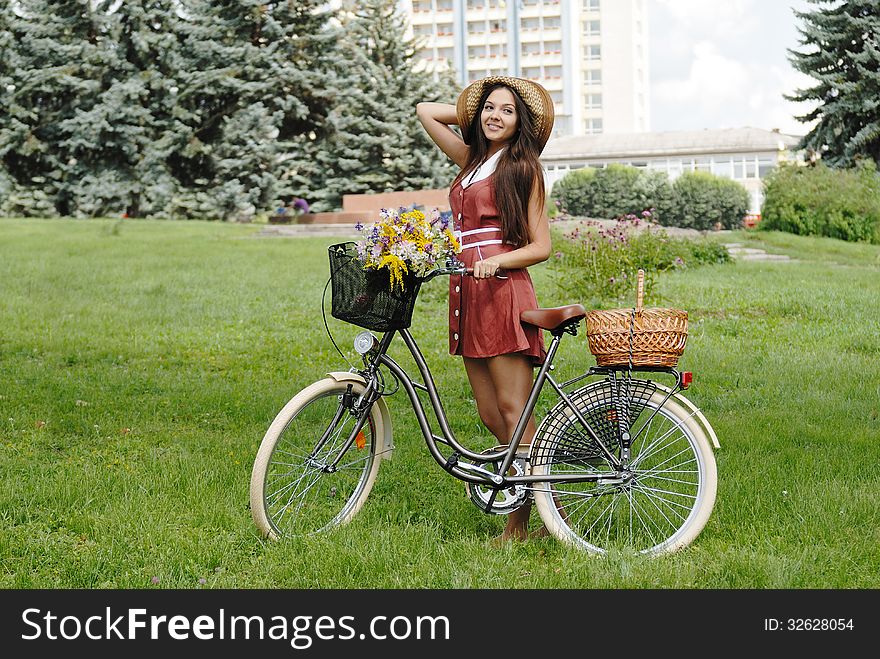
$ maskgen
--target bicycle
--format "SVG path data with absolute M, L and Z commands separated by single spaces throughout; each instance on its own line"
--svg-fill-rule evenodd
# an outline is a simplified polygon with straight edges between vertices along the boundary
M 615 547 L 653 556 L 676 551 L 691 543 L 702 531 L 714 507 L 717 488 L 717 471 L 713 448 L 720 448 L 714 431 L 702 412 L 680 393 L 690 385 L 691 373 L 664 367 L 594 367 L 560 383 L 550 374 L 564 335 L 575 335 L 587 311 L 579 304 L 523 312 L 522 321 L 543 328 L 551 337 L 545 362 L 538 370 L 527 403 L 508 445 L 480 451 L 463 446 L 452 431 L 426 360 L 409 329 L 413 307 L 421 285 L 438 276 L 468 274 L 453 257 L 418 280 L 413 278 L 401 294 L 371 286 L 353 251 L 353 242 L 330 246 L 333 316 L 366 329 L 356 336 L 354 346 L 363 359 L 363 368 L 332 372 L 297 393 L 278 413 L 265 433 L 254 462 L 250 486 L 252 518 L 264 537 L 275 540 L 291 535 L 325 532 L 348 522 L 360 511 L 370 493 L 382 462 L 394 450 L 392 422 L 384 397 L 404 388 L 432 458 L 449 474 L 464 482 L 469 499 L 486 514 L 508 514 L 533 498 L 546 529 L 555 538 L 589 552 L 603 554 Z M 542 418 L 529 448 L 518 445 L 542 391 L 548 382 L 557 400 Z M 417 366 L 421 382 L 415 380 L 387 354 L 395 337 L 401 338 Z M 441 434 L 433 432 L 419 393 L 426 393 Z M 386 387 L 387 373 L 399 384 L 391 391 Z M 669 386 L 650 379 L 663 376 L 671 378 Z

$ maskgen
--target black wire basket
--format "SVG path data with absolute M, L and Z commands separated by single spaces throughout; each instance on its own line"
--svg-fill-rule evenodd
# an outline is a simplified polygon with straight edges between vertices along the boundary
M 353 241 L 329 246 L 329 253 L 331 288 L 331 315 L 335 318 L 373 331 L 382 332 L 410 328 L 414 306 L 421 284 L 421 279 L 412 275 L 404 275 L 403 287 L 399 285 L 391 287 L 387 270 L 365 269 L 358 256 Z

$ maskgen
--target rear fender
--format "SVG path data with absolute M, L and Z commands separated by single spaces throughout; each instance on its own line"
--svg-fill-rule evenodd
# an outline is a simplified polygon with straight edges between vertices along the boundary
M 701 411 L 690 401 L 680 393 L 675 393 L 671 398 L 692 412 L 699 422 L 707 432 L 715 449 L 720 449 L 720 445 L 714 430 Z M 667 393 L 671 392 L 670 388 L 664 385 L 655 382 L 654 384 L 661 390 Z
M 386 459 L 391 457 L 394 448 L 391 416 L 384 398 L 380 397 L 374 404 L 374 408 L 378 410 L 378 413 L 381 419 L 382 435 L 379 439 L 380 443 L 378 447 L 378 456 L 382 459 Z M 328 372 L 327 376 L 339 382 L 353 382 L 366 386 L 366 381 L 364 377 L 357 373 L 351 372 Z

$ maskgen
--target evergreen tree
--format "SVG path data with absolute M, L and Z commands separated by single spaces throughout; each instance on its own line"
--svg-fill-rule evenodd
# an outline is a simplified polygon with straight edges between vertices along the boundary
M 279 202 L 288 201 L 294 198 L 315 199 L 315 192 L 324 188 L 327 174 L 316 157 L 330 130 L 328 115 L 341 86 L 335 68 L 341 56 L 339 50 L 340 29 L 327 3 L 321 0 L 301 0 L 288 3 L 286 19 L 290 37 L 283 53 L 294 64 L 284 92 L 289 96 L 290 108 L 285 114 L 278 138 L 279 153 L 277 163 Z
M 69 184 L 81 175 L 81 167 L 74 150 L 64 144 L 70 139 L 78 117 L 94 108 L 109 79 L 108 75 L 114 55 L 108 44 L 106 19 L 100 9 L 80 0 L 17 0 L 14 13 L 10 2 L 4 8 L 5 24 L 3 34 L 3 122 L 0 126 L 0 156 L 4 165 L 7 191 L 0 210 L 3 214 L 52 216 L 67 215 L 72 211 Z
M 66 191 L 68 214 L 82 216 L 115 215 L 165 217 L 176 189 L 176 184 L 166 164 L 174 99 L 178 24 L 174 0 L 141 0 L 134 2 L 117 3 L 105 1 L 94 4 L 96 11 L 103 11 L 110 53 L 106 76 L 95 104 L 63 122 L 65 136 L 58 145 L 73 164 Z
M 5 152 L 5 144 L 8 137 L 6 130 L 7 122 L 10 112 L 10 106 L 14 86 L 12 72 L 14 63 L 11 59 L 15 56 L 14 45 L 14 37 L 11 31 L 10 18 L 10 6 L 8 0 L 0 0 L 0 123 L 0 154 Z M 5 209 L 13 186 L 13 181 L 3 160 L 0 156 L 0 213 Z
M 797 119 L 805 122 L 818 121 L 801 142 L 801 147 L 814 150 L 831 166 L 851 166 L 860 158 L 868 157 L 880 165 L 880 3 L 876 0 L 808 0 L 819 7 L 811 11 L 794 13 L 804 23 L 800 28 L 802 51 L 789 50 L 790 58 L 795 68 L 817 80 L 817 85 L 785 97 L 796 102 L 817 102 L 817 108 Z
M 173 168 L 188 192 L 181 195 L 175 213 L 199 217 L 212 213 L 221 218 L 246 217 L 275 205 L 286 194 L 296 194 L 307 178 L 284 177 L 283 160 L 301 135 L 319 135 L 323 108 L 328 100 L 321 91 L 321 65 L 322 26 L 329 17 L 317 2 L 246 0 L 181 0 L 188 25 L 186 38 L 182 42 L 180 79 L 182 92 L 177 96 L 176 117 L 181 129 L 174 132 L 178 141 L 173 157 Z
M 313 194 L 314 207 L 321 209 L 340 208 L 343 194 L 434 188 L 448 185 L 454 174 L 447 158 L 436 147 L 418 123 L 414 107 L 420 100 L 454 101 L 456 91 L 449 77 L 435 83 L 430 73 L 415 70 L 416 41 L 406 37 L 406 24 L 395 0 L 363 0 L 344 4 L 341 16 L 343 34 L 341 38 L 342 54 L 338 71 L 341 81 L 329 119 L 333 131 L 311 156 L 327 176 L 323 186 Z

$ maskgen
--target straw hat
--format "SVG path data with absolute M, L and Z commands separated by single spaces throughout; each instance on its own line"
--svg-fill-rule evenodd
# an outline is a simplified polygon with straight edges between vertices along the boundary
M 483 94 L 487 88 L 497 84 L 505 85 L 516 91 L 529 109 L 536 136 L 542 149 L 551 135 L 555 114 L 553 101 L 548 91 L 541 85 L 533 81 L 520 78 L 504 76 L 490 76 L 474 82 L 464 89 L 457 100 L 456 108 L 458 124 L 467 142 L 467 130 L 477 111 Z

